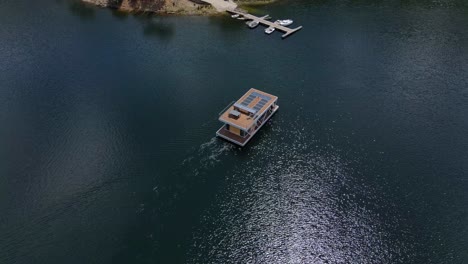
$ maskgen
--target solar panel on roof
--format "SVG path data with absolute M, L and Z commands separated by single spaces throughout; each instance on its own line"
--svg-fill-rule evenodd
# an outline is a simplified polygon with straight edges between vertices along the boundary
M 252 110 L 256 112 L 263 108 L 266 103 L 271 99 L 271 97 L 257 92 L 253 92 L 246 97 L 240 104 L 236 104 L 241 107 L 240 108 L 249 111 L 247 110 Z M 252 103 L 257 97 L 261 98 L 261 99 L 253 108 L 249 108 L 248 105 Z
M 242 102 L 240 103 L 245 106 L 246 106 L 250 104 L 250 103 L 257 97 L 251 94 Z
M 255 92 L 252 92 L 251 95 L 253 95 L 257 97 L 259 97 L 268 101 L 272 98 L 271 97 L 266 95 Z
M 255 110 L 246 106 L 236 103 L 235 102 L 234 107 L 236 107 L 242 110 L 255 114 L 258 111 L 256 110 Z
M 263 98 L 252 108 L 257 111 L 258 111 L 265 106 L 265 104 L 269 101 Z

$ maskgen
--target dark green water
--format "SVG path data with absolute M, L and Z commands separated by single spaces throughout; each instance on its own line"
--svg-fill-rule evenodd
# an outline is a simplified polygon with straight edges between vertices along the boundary
M 260 29 L 248 30 L 243 23 L 229 18 L 124 16 L 104 9 L 88 8 L 66 0 L 4 1 L 0 1 L 0 263 L 424 263 L 468 263 L 468 6 L 462 2 L 396 1 L 289 1 L 257 9 L 258 14 L 268 13 L 277 18 L 291 18 L 305 27 L 301 32 L 282 42 L 279 32 L 267 37 Z M 247 147 L 240 149 L 215 138 L 218 112 L 252 86 L 279 96 L 280 110 Z

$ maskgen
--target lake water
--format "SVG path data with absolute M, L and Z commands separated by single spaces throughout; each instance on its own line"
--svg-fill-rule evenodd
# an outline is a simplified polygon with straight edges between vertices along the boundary
M 0 1 L 0 263 L 386 263 L 468 263 L 468 6 L 461 1 L 287 1 L 251 10 L 257 14 L 269 14 L 275 18 L 292 18 L 305 29 L 283 41 L 278 32 L 267 37 L 260 27 L 249 31 L 243 22 L 226 17 L 129 16 L 64 0 Z M 217 120 L 218 112 L 253 86 L 278 96 L 280 110 L 243 150 L 213 136 L 221 125 Z

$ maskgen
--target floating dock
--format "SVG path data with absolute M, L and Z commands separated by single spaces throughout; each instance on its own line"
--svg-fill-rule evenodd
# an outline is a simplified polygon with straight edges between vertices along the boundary
M 275 28 L 275 29 L 286 33 L 282 35 L 283 39 L 293 34 L 302 29 L 302 26 L 297 27 L 292 29 L 285 26 L 281 26 L 280 24 L 276 23 L 266 20 L 266 16 L 262 17 L 258 17 L 247 13 L 234 10 L 228 10 L 226 11 L 232 14 L 239 14 L 237 15 L 244 17 L 246 21 L 247 20 L 257 21 L 261 24 L 266 25 L 266 26 Z
M 220 114 L 219 120 L 225 124 L 216 132 L 216 136 L 223 138 L 240 146 L 245 146 L 248 142 L 279 108 L 277 104 L 278 97 L 252 88 L 248 92 L 241 97 L 237 102 L 233 103 L 224 109 Z

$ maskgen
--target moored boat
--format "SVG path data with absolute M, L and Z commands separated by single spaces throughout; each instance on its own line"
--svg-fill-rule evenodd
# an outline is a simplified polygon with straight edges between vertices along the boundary
M 268 34 L 270 34 L 274 32 L 275 30 L 275 28 L 273 27 L 269 27 L 265 29 L 265 33 Z
M 278 20 L 274 22 L 282 26 L 287 26 L 292 24 L 293 22 L 293 20 L 289 19 L 285 19 L 287 20 Z
M 250 21 L 245 24 L 249 25 L 247 26 L 252 29 L 258 26 L 259 25 L 259 21 Z

